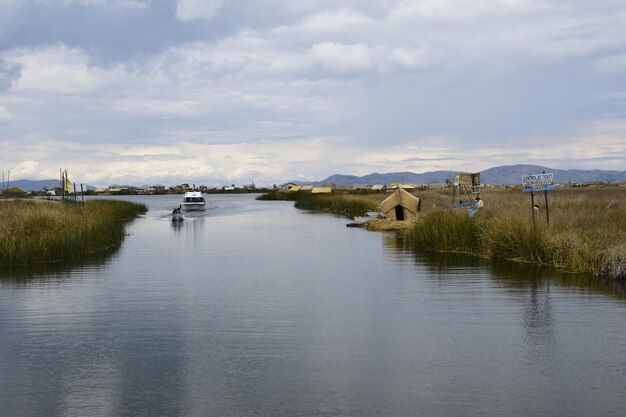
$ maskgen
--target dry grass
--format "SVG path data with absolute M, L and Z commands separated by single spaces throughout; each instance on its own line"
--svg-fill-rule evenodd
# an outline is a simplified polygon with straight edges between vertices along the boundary
M 544 194 L 536 195 L 535 202 L 540 206 L 533 228 L 530 196 L 517 189 L 485 189 L 482 194 L 485 205 L 471 221 L 465 212 L 458 210 L 443 212 L 435 202 L 435 209 L 428 201 L 440 201 L 446 192 L 451 203 L 451 191 L 441 190 L 422 193 L 423 207 L 429 208 L 408 235 L 410 243 L 416 250 L 435 250 L 467 252 L 493 259 L 510 260 L 551 266 L 571 272 L 589 273 L 606 278 L 625 279 L 626 262 L 626 187 L 600 187 L 596 188 L 560 188 L 547 194 L 550 211 L 550 228 L 547 224 Z
M 374 219 L 368 221 L 364 223 L 364 227 L 370 231 L 388 231 L 403 232 L 407 232 L 413 228 L 413 221 L 398 221 L 382 219 Z
M 0 202 L 0 266 L 30 265 L 79 258 L 84 255 L 102 252 L 118 245 L 124 237 L 124 225 L 139 214 L 147 211 L 146 206 L 120 201 L 88 201 L 84 205 L 71 203 L 49 202 L 44 204 L 30 200 L 18 200 Z

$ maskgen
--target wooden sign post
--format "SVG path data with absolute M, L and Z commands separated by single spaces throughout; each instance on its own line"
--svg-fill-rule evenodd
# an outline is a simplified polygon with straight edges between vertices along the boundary
M 547 192 L 549 190 L 554 190 L 554 178 L 552 173 L 545 174 L 545 170 L 542 174 L 538 174 L 526 175 L 522 177 L 523 192 L 531 192 L 531 200 L 533 217 L 533 227 L 535 223 L 535 212 L 534 191 L 544 191 L 545 202 L 546 206 L 546 218 L 548 227 L 550 226 L 549 211 Z

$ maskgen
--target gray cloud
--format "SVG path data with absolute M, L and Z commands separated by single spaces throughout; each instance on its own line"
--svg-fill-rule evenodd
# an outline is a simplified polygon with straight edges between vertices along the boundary
M 0 58 L 0 92 L 8 90 L 11 85 L 20 77 L 21 68 L 19 65 L 11 64 Z
M 607 144 L 594 159 L 626 152 L 624 140 L 626 130 L 623 87 L 626 81 L 626 15 L 620 1 L 587 2 L 533 1 L 383 1 L 307 2 L 230 0 L 213 2 L 177 1 L 26 0 L 0 2 L 0 142 L 37 139 L 41 148 L 60 141 L 98 166 L 102 176 L 126 169 L 148 176 L 160 159 L 165 167 L 192 148 L 206 177 L 222 181 L 254 174 L 275 183 L 293 176 L 323 177 L 337 169 L 362 174 L 370 170 L 453 168 L 460 163 L 536 162 L 542 158 L 539 149 L 548 146 L 562 165 L 587 166 L 579 146 L 575 151 L 562 148 L 572 140 Z M 0 155 L 0 163 L 11 165 L 35 159 L 40 171 L 53 163 L 49 152 L 19 152 L 19 162 Z M 96 153 L 96 147 L 116 149 L 109 158 Z M 602 127 L 601 132 L 587 128 L 591 123 Z M 216 148 L 223 161 L 211 157 Z M 316 152 L 304 151 L 313 142 Z

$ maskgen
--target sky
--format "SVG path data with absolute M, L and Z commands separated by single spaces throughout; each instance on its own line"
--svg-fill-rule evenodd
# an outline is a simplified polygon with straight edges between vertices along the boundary
M 362 175 L 375 172 L 480 171 L 497 165 L 536 164 L 553 168 L 626 170 L 626 2 L 620 0 L 327 0 L 0 0 L 0 171 L 11 171 L 11 178 L 45 179 L 58 177 L 59 168 L 68 169 L 72 181 L 94 185 L 143 184 L 268 185 L 294 180 L 317 181 L 336 173 Z

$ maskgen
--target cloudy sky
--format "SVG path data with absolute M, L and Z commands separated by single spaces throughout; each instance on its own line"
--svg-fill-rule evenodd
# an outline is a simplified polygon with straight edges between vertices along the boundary
M 0 170 L 11 170 L 11 178 L 57 178 L 59 168 L 68 168 L 72 180 L 97 185 L 195 182 L 210 185 L 255 183 L 262 186 L 292 180 L 319 180 L 335 173 L 362 175 L 374 172 L 453 170 L 476 171 L 503 164 L 529 163 L 558 168 L 626 170 L 626 2 L 620 0 L 157 0 L 0 0 Z

